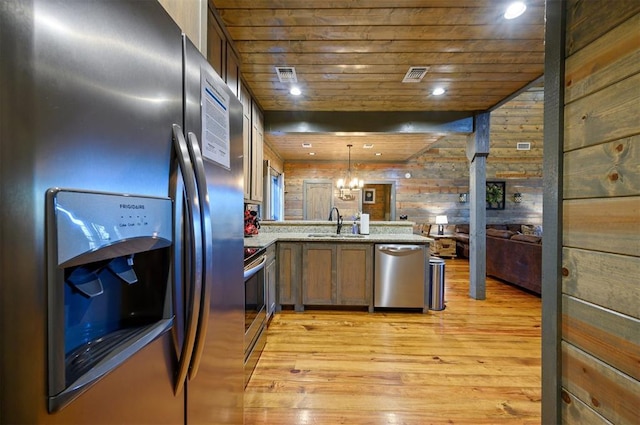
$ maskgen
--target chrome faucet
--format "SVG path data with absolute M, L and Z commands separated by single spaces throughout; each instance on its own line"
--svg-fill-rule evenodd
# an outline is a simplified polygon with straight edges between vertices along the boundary
M 328 221 L 332 221 L 333 212 L 334 210 L 336 211 L 337 221 L 337 234 L 340 234 L 343 223 L 343 217 L 341 216 L 337 207 L 333 207 L 331 208 L 329 216 Z

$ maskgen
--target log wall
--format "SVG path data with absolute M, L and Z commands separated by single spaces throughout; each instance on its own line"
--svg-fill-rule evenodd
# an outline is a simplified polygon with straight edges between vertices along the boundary
M 583 1 L 567 0 L 565 79 L 564 132 L 562 291 L 561 314 L 562 397 L 561 410 L 563 424 L 599 423 L 640 424 L 640 279 L 640 175 L 638 167 L 640 158 L 640 3 L 633 0 L 610 2 L 602 0 Z
M 519 223 L 542 224 L 543 105 L 544 93 L 542 87 L 536 87 L 520 95 L 491 113 L 491 149 L 487 164 L 487 180 L 506 182 L 506 195 L 505 210 L 487 210 L 487 223 Z M 466 135 L 449 135 L 404 163 L 352 163 L 352 169 L 363 181 L 383 181 L 394 182 L 396 187 L 396 217 L 407 215 L 409 221 L 434 224 L 436 215 L 446 214 L 450 224 L 469 223 L 469 203 L 459 203 L 459 193 L 469 193 L 469 164 L 466 157 Z M 305 179 L 328 179 L 335 181 L 347 170 L 347 163 L 309 161 L 303 162 L 286 161 L 284 165 L 285 175 L 285 218 L 289 220 L 302 219 L 303 183 Z M 529 142 L 532 148 L 527 151 L 516 150 L 517 142 Z M 513 196 L 517 191 L 523 195 L 521 203 L 514 203 Z M 354 210 L 348 205 L 336 203 L 341 210 Z M 410 173 L 412 178 L 405 178 L 405 173 Z

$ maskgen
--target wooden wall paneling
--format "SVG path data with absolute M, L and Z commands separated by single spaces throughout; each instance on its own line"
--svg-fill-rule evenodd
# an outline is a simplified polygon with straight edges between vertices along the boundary
M 373 181 L 382 179 L 396 181 L 396 217 L 402 214 L 408 215 L 409 220 L 421 223 L 433 222 L 440 211 L 444 211 L 448 216 L 450 223 L 468 223 L 468 203 L 462 204 L 458 202 L 458 193 L 469 193 L 467 163 L 456 161 L 452 163 L 432 161 L 421 161 L 424 165 L 420 167 L 413 161 L 406 164 L 369 164 L 358 169 L 358 176 L 366 181 Z M 526 165 L 509 162 L 505 164 L 489 164 L 487 174 L 492 178 L 499 176 L 507 182 L 507 201 L 505 210 L 489 212 L 490 223 L 520 223 L 541 224 L 542 198 L 541 164 L 537 162 Z M 330 163 L 298 162 L 285 162 L 285 212 L 287 219 L 302 219 L 302 183 L 309 176 L 336 181 L 342 168 Z M 347 219 L 351 214 L 350 210 L 357 211 L 357 200 L 350 203 L 341 203 L 334 197 L 335 203 Z M 523 203 L 514 204 L 512 194 L 517 191 L 523 194 Z M 406 179 L 403 174 L 408 171 L 412 173 L 412 178 Z
M 636 256 L 640 256 L 640 200 L 640 195 L 631 197 L 583 199 L 568 200 L 563 203 L 563 246 L 571 247 Z
M 640 258 L 631 256 L 614 254 L 570 248 L 563 248 L 562 283 L 563 293 L 598 305 L 605 306 L 611 310 L 633 317 L 640 318 L 640 287 L 637 282 L 640 275 Z
M 562 346 L 562 383 L 566 390 L 578 397 L 592 409 L 614 424 L 635 424 L 640 423 L 640 386 L 639 382 L 604 363 L 595 357 L 563 341 Z
M 627 137 L 638 133 L 638 116 L 640 116 L 640 72 L 608 87 L 604 90 L 597 91 L 565 106 L 565 151 Z
M 637 14 L 595 41 L 589 48 L 578 51 L 567 59 L 566 63 L 565 84 L 565 94 L 567 102 L 574 101 L 588 94 L 602 89 L 625 78 L 632 73 L 640 72 L 640 37 L 638 37 L 638 28 L 640 28 L 640 14 Z
M 616 313 L 611 310 L 581 300 L 564 294 L 562 302 L 562 331 L 564 340 L 636 380 L 640 379 L 640 343 L 637 337 L 637 328 L 640 323 L 639 319 Z
M 576 198 L 586 198 L 636 195 L 640 193 L 640 173 L 638 173 L 638 164 L 640 164 L 640 134 L 630 137 L 569 152 L 564 155 L 564 172 L 563 189 L 565 198 L 569 199 Z
M 487 161 L 487 178 L 507 180 L 507 209 L 488 213 L 489 223 L 523 223 L 540 224 L 542 213 L 543 104 L 544 92 L 537 88 L 522 94 L 491 113 L 491 153 Z M 420 223 L 432 223 L 440 212 L 447 214 L 450 223 L 469 223 L 469 204 L 459 204 L 458 193 L 469 193 L 469 166 L 465 155 L 466 135 L 450 134 L 442 137 L 405 162 L 367 162 L 355 161 L 353 168 L 359 177 L 366 181 L 388 180 L 396 182 L 396 216 L 408 214 L 408 220 Z M 303 179 L 318 178 L 336 180 L 347 167 L 346 162 L 334 161 L 285 161 L 284 165 L 286 177 L 285 214 L 287 219 L 302 219 L 302 209 L 300 199 Z M 529 151 L 516 151 L 517 141 L 529 141 L 533 148 Z M 522 204 L 514 204 L 512 194 L 517 191 L 524 194 Z M 362 137 L 349 139 L 357 146 L 362 144 Z M 410 179 L 403 178 L 406 172 L 413 174 Z M 402 140 L 393 139 L 393 143 L 402 143 Z
M 577 0 L 567 0 L 567 35 L 566 52 L 568 57 L 582 49 L 590 43 L 597 39 L 604 33 L 618 26 L 632 16 L 640 12 L 640 3 L 636 0 L 616 0 L 614 8 L 610 0 L 591 0 L 587 1 Z
M 562 376 L 564 412 L 571 411 L 570 421 L 588 423 L 599 415 L 613 423 L 640 423 L 640 383 L 639 379 L 640 347 L 637 339 L 640 334 L 640 296 L 637 277 L 640 272 L 640 185 L 637 171 L 640 128 L 638 117 L 640 113 L 640 43 L 638 37 L 640 2 L 623 0 L 610 7 L 611 3 L 600 0 L 588 1 L 568 0 L 565 90 L 564 174 L 562 288 Z M 568 408 L 574 401 L 577 408 Z
M 561 410 L 562 420 L 562 424 L 573 425 L 582 425 L 586 424 L 595 425 L 611 425 L 612 423 L 593 410 L 577 397 L 563 389 L 561 396 L 562 400 Z

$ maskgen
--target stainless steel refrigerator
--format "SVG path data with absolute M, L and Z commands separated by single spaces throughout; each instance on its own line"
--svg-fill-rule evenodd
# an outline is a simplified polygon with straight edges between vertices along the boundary
M 106 1 L 6 0 L 0 3 L 0 398 L 0 423 L 191 423 L 238 424 L 243 422 L 243 352 L 244 318 L 243 270 L 242 111 L 238 100 L 155 0 Z

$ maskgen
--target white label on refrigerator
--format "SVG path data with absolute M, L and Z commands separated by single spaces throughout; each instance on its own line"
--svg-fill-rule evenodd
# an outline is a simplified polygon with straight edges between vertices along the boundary
M 230 168 L 229 96 L 225 90 L 217 87 L 207 76 L 206 72 L 202 69 L 201 76 L 202 125 L 202 156 L 227 168 Z

